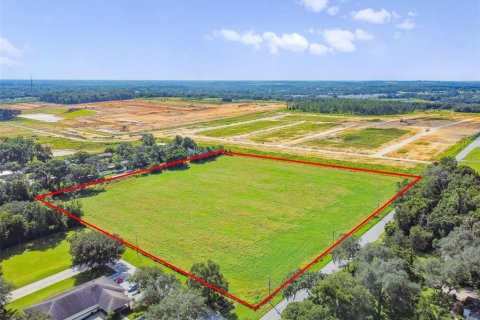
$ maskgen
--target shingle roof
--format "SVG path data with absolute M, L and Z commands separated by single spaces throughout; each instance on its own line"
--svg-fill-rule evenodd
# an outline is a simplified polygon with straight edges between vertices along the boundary
M 124 293 L 125 289 L 113 281 L 105 277 L 102 277 L 95 280 L 76 287 L 73 289 L 25 309 L 24 312 L 35 311 L 48 313 L 54 319 L 64 319 L 95 305 L 99 305 L 106 313 L 113 311 L 130 302 L 130 300 Z

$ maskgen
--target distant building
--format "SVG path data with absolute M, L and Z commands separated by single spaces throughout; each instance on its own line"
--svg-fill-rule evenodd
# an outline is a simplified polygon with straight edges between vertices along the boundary
M 25 309 L 24 312 L 40 312 L 49 314 L 53 320 L 80 320 L 103 319 L 108 313 L 121 311 L 130 307 L 130 299 L 126 295 L 126 290 L 114 281 L 106 277 L 102 277 L 95 280 L 76 287 L 64 293 L 51 298 Z
M 100 159 L 105 159 L 112 158 L 113 154 L 112 156 L 112 153 L 100 153 L 102 154 L 98 154 L 94 155 L 95 158 Z
M 0 171 L 0 180 L 1 180 L 11 177 L 14 173 L 13 171 L 9 170 L 3 170 L 5 171 Z

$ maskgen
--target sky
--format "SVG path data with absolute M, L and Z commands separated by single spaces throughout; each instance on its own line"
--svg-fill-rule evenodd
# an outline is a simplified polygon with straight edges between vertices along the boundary
M 145 0 L 141 1 L 127 0 L 0 0 L 0 79 L 7 79 L 61 79 L 138 80 L 480 80 L 480 0 L 237 0 Z

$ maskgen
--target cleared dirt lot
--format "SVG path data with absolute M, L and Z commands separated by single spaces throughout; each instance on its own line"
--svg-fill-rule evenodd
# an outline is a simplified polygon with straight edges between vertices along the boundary
M 462 139 L 480 132 L 480 116 L 476 114 L 467 114 L 448 112 L 426 112 L 395 116 L 368 116 L 336 115 L 286 111 L 284 102 L 257 102 L 217 103 L 205 101 L 156 98 L 82 104 L 69 106 L 43 103 L 20 103 L 8 107 L 22 110 L 23 114 L 48 114 L 62 119 L 53 123 L 24 119 L 12 122 L 0 123 L 0 130 L 11 136 L 17 130 L 21 135 L 30 130 L 34 135 L 47 135 L 79 141 L 106 143 L 137 140 L 142 132 L 150 132 L 160 139 L 169 138 L 179 135 L 188 136 L 205 143 L 244 147 L 254 149 L 369 163 L 382 163 L 407 166 L 433 161 L 443 152 Z M 68 149 L 68 145 L 61 145 L 62 149 Z
M 154 99 L 147 100 L 133 99 L 135 100 L 114 101 L 73 105 L 68 105 L 68 109 L 90 110 L 95 111 L 95 115 L 80 116 L 69 120 L 67 116 L 57 123 L 76 129 L 85 129 L 109 133 L 135 133 L 145 131 L 149 131 L 193 124 L 204 121 L 244 115 L 275 110 L 284 107 L 284 103 L 245 102 L 239 103 L 216 103 L 197 101 Z M 7 107 L 21 110 L 25 113 L 41 113 L 54 114 L 58 116 L 67 115 L 64 105 L 40 103 L 26 103 L 12 105 Z

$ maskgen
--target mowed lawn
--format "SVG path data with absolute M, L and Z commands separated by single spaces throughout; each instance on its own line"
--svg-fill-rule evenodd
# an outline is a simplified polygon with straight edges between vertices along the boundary
M 198 134 L 206 136 L 215 137 L 222 137 L 233 136 L 242 134 L 246 134 L 252 132 L 273 127 L 278 126 L 285 124 L 286 123 L 281 121 L 265 120 L 260 120 L 258 121 L 250 122 L 250 123 L 234 125 L 226 127 L 209 130 L 198 132 Z
M 312 134 L 330 129 L 338 125 L 337 124 L 331 123 L 326 123 L 304 122 L 291 126 L 272 131 L 254 136 L 250 140 L 257 142 L 271 142 L 280 141 L 291 140 L 310 134 Z
M 35 240 L 28 243 L 16 246 L 2 250 L 0 256 L 0 264 L 2 267 L 5 279 L 13 284 L 17 288 L 24 286 L 54 274 L 65 270 L 71 267 L 71 257 L 69 253 L 70 246 L 67 239 L 67 234 L 61 233 L 55 235 Z
M 81 199 L 86 220 L 122 237 L 126 240 L 183 269 L 189 270 L 193 263 L 206 261 L 210 259 L 220 264 L 222 271 L 230 283 L 230 292 L 251 303 L 257 303 L 267 295 L 270 277 L 273 289 L 280 285 L 286 274 L 306 264 L 332 244 L 333 239 L 353 228 L 382 203 L 394 195 L 400 178 L 396 177 L 236 156 L 222 156 L 211 163 L 191 164 L 189 169 L 166 172 L 121 180 L 109 184 L 104 192 Z
M 465 158 L 465 160 L 470 161 L 479 161 L 480 163 L 480 148 L 474 148 Z
M 375 149 L 391 141 L 399 138 L 409 133 L 408 130 L 393 128 L 366 128 L 358 130 L 353 129 L 344 131 L 335 136 L 324 138 L 326 139 L 318 139 L 305 142 L 304 145 L 325 147 L 348 148 Z
M 475 171 L 480 172 L 480 148 L 475 148 L 465 157 L 464 161 L 462 161 L 461 160 L 460 165 L 465 165 L 469 166 L 475 170 Z

